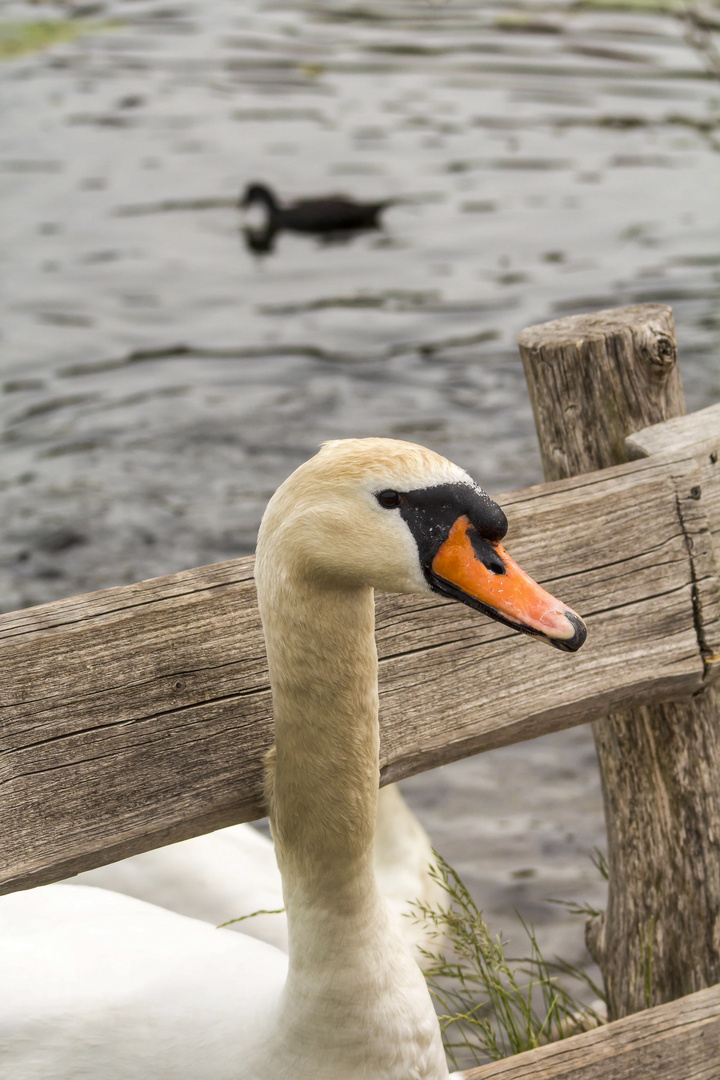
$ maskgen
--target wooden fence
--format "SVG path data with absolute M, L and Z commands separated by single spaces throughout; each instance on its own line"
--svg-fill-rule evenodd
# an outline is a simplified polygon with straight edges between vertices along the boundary
M 588 643 L 572 661 L 455 604 L 423 597 L 377 597 L 377 636 L 380 660 L 382 783 L 386 783 L 461 757 L 630 709 L 645 710 L 672 700 L 710 711 L 709 729 L 718 730 L 712 684 L 720 672 L 720 406 L 648 428 L 619 406 L 616 393 L 608 427 L 601 413 L 594 418 L 614 457 L 636 459 L 497 497 L 509 517 L 508 548 L 551 592 L 567 597 L 588 622 Z M 163 844 L 262 815 L 262 759 L 272 740 L 269 683 L 249 557 L 0 615 L 0 893 L 32 887 Z M 714 960 L 703 970 L 690 950 L 678 961 L 686 976 L 681 1000 L 616 1020 L 601 1029 L 467 1073 L 474 1080 L 571 1076 L 577 1080 L 703 1080 L 720 1077 L 720 988 Z M 627 384 L 627 367 L 658 365 L 658 340 L 667 384 L 669 309 L 648 306 L 605 313 L 568 321 L 526 331 L 521 343 L 527 361 L 548 376 L 547 340 L 567 364 L 573 350 L 584 373 L 576 388 L 565 384 L 561 406 L 596 385 L 587 368 L 603 350 Z M 720 874 L 720 815 L 687 855 L 703 861 L 705 907 L 715 903 L 714 878 Z M 700 779 L 686 767 L 687 786 L 712 809 L 720 796 L 712 759 Z M 556 431 L 544 449 L 550 461 L 571 459 Z M 610 910 L 605 924 L 591 928 L 590 941 L 600 953 L 613 917 Z M 720 951 L 720 902 L 709 934 Z M 663 983 L 661 941 L 658 1001 L 674 996 Z M 615 890 L 633 894 L 633 881 L 619 880 Z M 634 1005 L 617 1001 L 614 1015 L 633 1011 Z M 607 807 L 614 775 L 604 774 Z M 643 405 L 658 397 L 652 385 Z

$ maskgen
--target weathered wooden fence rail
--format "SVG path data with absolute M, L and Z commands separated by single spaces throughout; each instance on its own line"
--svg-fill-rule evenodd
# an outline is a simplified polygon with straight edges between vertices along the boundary
M 0 616 L 2 751 L 0 755 L 0 890 L 7 891 L 45 882 L 173 840 L 262 815 L 262 760 L 272 738 L 270 696 L 250 559 L 241 559 Z M 720 465 L 712 482 L 702 480 L 701 466 L 692 448 L 500 497 L 510 519 L 508 547 L 550 590 L 567 597 L 589 622 L 589 641 L 573 662 L 455 604 L 419 597 L 378 597 L 383 779 L 387 782 L 477 752 L 588 721 L 615 707 L 697 693 L 720 667 L 705 656 L 708 646 L 720 655 L 720 598 L 711 558 L 708 508 L 720 509 Z M 703 482 L 706 495 L 699 502 L 692 493 Z
M 624 1018 L 599 1028 L 466 1072 L 466 1080 L 716 1080 L 720 1074 L 720 986 L 715 986 L 674 1001 Z
M 269 687 L 250 559 L 240 559 L 0 616 L 0 893 L 31 887 L 178 839 L 262 815 L 262 764 L 272 738 Z M 623 437 L 623 454 L 638 460 L 497 497 L 509 516 L 508 549 L 536 578 L 583 613 L 589 628 L 588 644 L 571 661 L 458 605 L 423 597 L 377 597 L 377 636 L 380 659 L 382 780 L 387 782 L 478 752 L 602 717 L 610 711 L 669 700 L 703 699 L 720 671 L 720 406 Z M 601 1030 L 470 1073 L 477 1080 L 530 1077 L 691 1079 L 720 1077 L 720 987 L 668 1007 L 664 1005 Z M 690 1073 L 656 1069 L 658 1053 L 680 1062 L 692 1047 L 704 1047 Z M 617 424 L 611 442 L 618 454 Z

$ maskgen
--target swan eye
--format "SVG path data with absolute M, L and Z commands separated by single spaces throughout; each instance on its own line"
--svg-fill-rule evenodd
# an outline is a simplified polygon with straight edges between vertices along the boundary
M 398 507 L 403 502 L 402 497 L 397 491 L 387 489 L 377 493 L 376 498 L 382 507 L 389 509 Z

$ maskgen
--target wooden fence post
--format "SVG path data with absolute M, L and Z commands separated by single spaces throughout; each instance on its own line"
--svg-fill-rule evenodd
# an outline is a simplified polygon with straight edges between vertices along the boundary
M 710 686 L 696 698 L 616 712 L 593 725 L 602 778 L 608 842 L 609 891 L 607 912 L 587 923 L 587 944 L 603 972 L 611 1020 L 685 995 L 720 981 L 720 691 Z M 556 479 L 626 462 L 625 438 L 634 431 L 685 413 L 671 309 L 660 305 L 641 305 L 562 319 L 525 329 L 519 340 L 547 479 Z

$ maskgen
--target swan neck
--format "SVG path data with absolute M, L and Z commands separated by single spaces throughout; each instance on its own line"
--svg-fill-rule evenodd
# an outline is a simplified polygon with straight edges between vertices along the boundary
M 374 600 L 371 588 L 324 588 L 285 584 L 282 595 L 263 608 L 275 715 L 276 757 L 271 796 L 271 819 L 290 917 L 293 899 L 296 895 L 304 904 L 318 896 L 333 895 L 335 903 L 353 908 L 367 899 L 375 887 L 372 866 L 379 777 L 377 658 L 374 635 Z
M 276 753 L 268 775 L 268 802 L 288 921 L 289 970 L 273 1045 L 294 1058 L 300 1047 L 318 1066 L 312 1076 L 385 1077 L 389 1080 L 447 1080 L 447 1071 L 436 1015 L 423 977 L 395 918 L 379 893 L 373 864 L 379 776 L 377 661 L 374 633 L 374 598 L 371 588 L 355 586 L 334 587 L 293 573 L 290 559 L 277 559 L 278 548 L 262 543 L 256 568 L 260 608 L 265 632 L 275 720 Z

